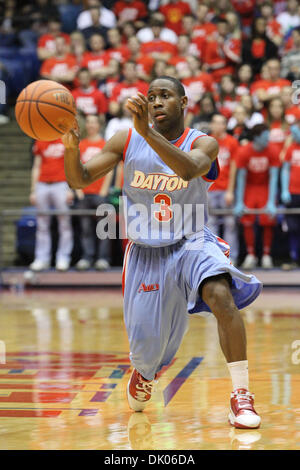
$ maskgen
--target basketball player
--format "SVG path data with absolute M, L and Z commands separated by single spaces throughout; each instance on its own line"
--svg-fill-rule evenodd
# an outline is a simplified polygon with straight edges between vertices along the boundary
M 65 148 L 65 169 L 69 185 L 73 188 L 82 188 L 105 175 L 123 159 L 124 163 L 123 196 L 127 197 L 127 224 L 129 228 L 136 202 L 140 210 L 142 234 L 131 228 L 127 232 L 129 240 L 124 258 L 123 276 L 124 316 L 130 344 L 130 357 L 134 368 L 127 387 L 128 404 L 134 411 L 142 411 L 149 402 L 157 373 L 172 360 L 178 349 L 187 327 L 188 313 L 204 312 L 214 314 L 217 320 L 221 347 L 226 359 L 233 383 L 229 419 L 232 426 L 246 428 L 258 428 L 261 420 L 254 408 L 253 396 L 248 390 L 248 365 L 246 353 L 246 336 L 244 324 L 238 309 L 246 306 L 258 296 L 261 290 L 261 283 L 252 275 L 246 275 L 235 268 L 228 259 L 229 245 L 214 235 L 205 227 L 198 232 L 192 231 L 192 223 L 174 224 L 176 206 L 192 205 L 193 210 L 187 218 L 195 217 L 196 208 L 203 207 L 207 220 L 207 189 L 218 174 L 217 154 L 218 146 L 215 139 L 194 129 L 184 128 L 184 113 L 188 101 L 181 83 L 172 77 L 159 77 L 150 83 L 147 97 L 140 93 L 128 99 L 127 105 L 133 116 L 134 129 L 119 131 L 107 142 L 100 156 L 96 156 L 84 165 L 79 161 L 79 140 L 76 130 L 72 130 L 63 137 Z M 169 238 L 165 237 L 167 222 L 174 228 L 169 231 Z M 149 114 L 154 125 L 149 127 Z

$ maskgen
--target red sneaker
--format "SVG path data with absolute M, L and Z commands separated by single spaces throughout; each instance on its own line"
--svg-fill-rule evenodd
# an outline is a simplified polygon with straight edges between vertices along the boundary
M 259 428 L 261 422 L 261 418 L 256 412 L 254 408 L 254 395 L 249 392 L 245 389 L 238 389 L 231 393 L 231 407 L 230 412 L 228 417 L 231 425 L 237 428 L 253 428 L 251 429 Z
M 143 411 L 151 398 L 152 390 L 154 384 L 154 380 L 150 381 L 143 378 L 141 374 L 134 368 L 130 379 L 127 386 L 127 397 L 130 408 L 136 411 Z

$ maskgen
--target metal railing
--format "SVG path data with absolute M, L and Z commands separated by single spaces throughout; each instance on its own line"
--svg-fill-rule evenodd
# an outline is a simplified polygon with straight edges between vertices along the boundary
M 30 208 L 26 209 L 12 209 L 2 210 L 0 213 L 0 271 L 3 267 L 3 230 L 5 219 L 13 217 L 19 217 L 25 215 L 39 216 L 43 216 L 47 215 L 54 216 L 66 215 L 73 216 L 96 216 L 96 210 L 92 209 L 69 209 L 66 211 L 61 211 L 53 209 L 48 210 L 44 211 L 39 211 L 34 208 Z M 288 208 L 278 207 L 275 216 L 280 215 L 300 215 L 300 208 Z M 234 215 L 233 209 L 225 208 L 227 209 L 210 209 L 209 212 L 210 215 L 222 216 L 227 216 Z M 250 214 L 257 215 L 264 214 L 267 212 L 263 209 L 245 209 L 244 214 Z

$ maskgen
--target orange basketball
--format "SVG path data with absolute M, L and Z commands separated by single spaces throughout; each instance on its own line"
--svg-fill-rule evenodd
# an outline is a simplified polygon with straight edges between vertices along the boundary
M 49 141 L 55 140 L 70 130 L 75 125 L 76 108 L 74 98 L 68 89 L 62 85 L 54 81 L 46 80 L 40 80 L 32 83 L 22 90 L 17 99 L 15 110 L 16 119 L 21 129 L 29 136 L 36 140 Z

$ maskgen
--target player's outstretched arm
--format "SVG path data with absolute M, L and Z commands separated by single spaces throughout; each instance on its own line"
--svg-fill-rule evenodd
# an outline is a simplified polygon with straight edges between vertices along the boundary
M 79 135 L 77 129 L 73 129 L 63 136 L 62 139 L 65 149 L 64 162 L 66 179 L 69 185 L 72 189 L 81 189 L 89 185 L 95 181 L 101 178 L 111 171 L 122 159 L 124 149 L 128 135 L 128 130 L 117 132 L 105 145 L 102 150 L 86 163 L 82 164 L 80 160 L 79 141 Z

